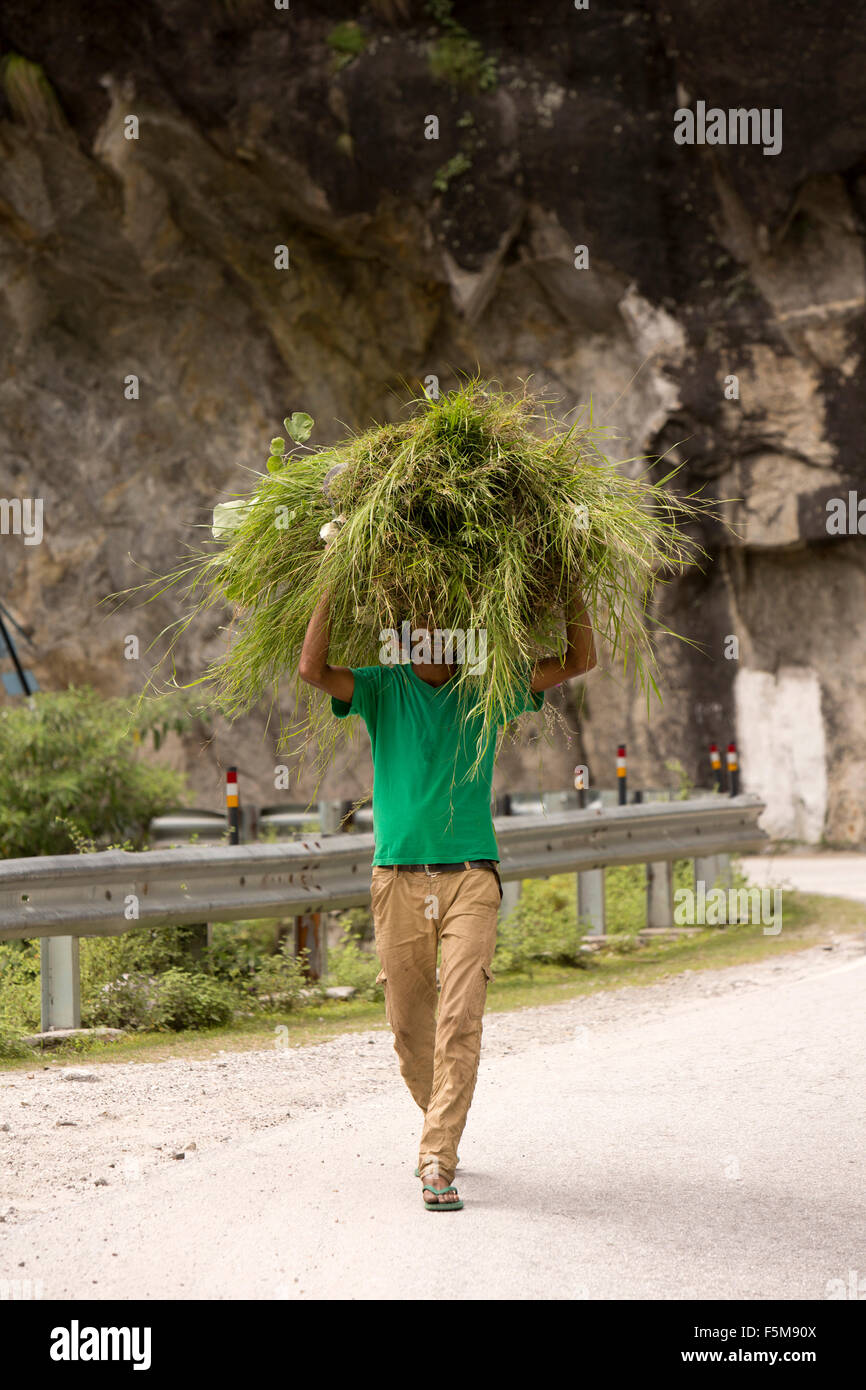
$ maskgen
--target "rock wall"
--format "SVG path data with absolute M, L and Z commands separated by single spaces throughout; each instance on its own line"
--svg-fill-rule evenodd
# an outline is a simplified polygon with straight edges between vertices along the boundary
M 660 641 L 661 708 L 652 709 L 612 670 L 555 696 L 576 734 L 502 752 L 500 786 L 568 786 L 575 761 L 588 761 L 594 782 L 612 785 L 616 741 L 628 740 L 632 784 L 670 782 L 669 760 L 705 782 L 707 743 L 739 736 L 746 784 L 770 796 L 774 834 L 863 843 L 865 569 L 862 534 L 827 532 L 828 499 L 866 496 L 863 383 L 866 33 L 855 13 L 794 0 L 779 8 L 665 0 L 572 7 L 546 0 L 529 7 L 398 0 L 279 9 L 242 0 L 156 0 L 132 7 L 72 0 L 61 8 L 6 0 L 0 19 L 0 498 L 42 497 L 45 535 L 38 546 L 13 533 L 0 536 L 0 596 L 34 633 L 41 686 L 90 681 L 109 694 L 139 689 L 148 663 L 124 660 L 123 638 L 133 632 L 146 644 L 178 615 L 168 601 L 116 611 L 103 597 L 172 567 L 243 466 L 261 467 L 266 442 L 289 408 L 310 411 L 321 443 L 398 412 L 406 389 L 434 373 L 444 388 L 473 368 L 510 386 L 527 377 L 569 409 L 592 399 L 596 417 L 617 426 L 621 457 L 663 453 L 727 503 L 734 534 L 708 529 L 706 569 L 666 589 L 658 616 L 697 645 Z M 249 800 L 273 802 L 274 736 L 261 714 L 187 738 L 171 755 L 189 769 L 198 802 L 220 805 L 222 764 L 238 763 Z M 782 111 L 782 150 L 765 155 L 760 145 L 677 145 L 674 111 L 697 104 Z M 221 615 L 183 641 L 178 674 L 192 679 L 224 640 Z M 362 741 L 336 762 L 321 791 L 354 795 L 370 784 Z M 289 270 L 275 268 L 276 246 L 288 247 Z M 138 377 L 138 399 L 124 397 L 128 377 Z

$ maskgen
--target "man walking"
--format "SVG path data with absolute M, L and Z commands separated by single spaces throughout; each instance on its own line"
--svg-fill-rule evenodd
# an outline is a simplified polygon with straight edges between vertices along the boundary
M 403 1078 L 424 1115 L 417 1172 L 428 1211 L 460 1210 L 463 1204 L 453 1183 L 458 1147 L 476 1082 L 481 1047 L 482 1019 L 495 944 L 501 888 L 490 803 L 496 739 L 489 737 L 480 769 L 471 777 L 482 719 L 468 715 L 456 685 L 456 664 L 430 660 L 352 669 L 328 664 L 329 604 L 327 595 L 319 603 L 308 626 L 299 666 L 303 680 L 330 693 L 334 716 L 361 715 L 370 737 L 374 771 L 374 853 L 371 893 L 375 932 L 388 1018 Z M 582 600 L 575 598 L 566 616 L 567 649 L 563 659 L 551 657 L 537 661 L 525 691 L 507 718 L 543 707 L 544 691 L 596 665 L 592 629 Z M 436 959 L 441 945 L 440 987 L 437 1012 Z

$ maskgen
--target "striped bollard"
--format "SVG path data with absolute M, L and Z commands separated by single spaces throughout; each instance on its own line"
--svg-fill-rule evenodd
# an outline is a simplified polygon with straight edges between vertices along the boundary
M 578 793 L 578 805 L 580 809 L 585 809 L 586 805 L 587 775 L 587 768 L 583 765 L 577 765 L 574 769 L 574 785 L 575 789 Z
M 626 760 L 626 748 L 625 744 L 618 745 L 617 757 L 618 801 L 619 806 L 623 806 L 627 804 L 627 783 Z
M 231 767 L 227 769 L 226 786 L 226 806 L 227 822 L 229 830 L 229 844 L 237 846 L 240 842 L 240 810 L 237 771 L 237 767 Z
M 723 783 L 721 760 L 718 747 L 714 742 L 710 746 L 710 763 L 713 776 L 713 782 L 714 788 L 721 793 Z
M 727 768 L 729 780 L 730 793 L 731 797 L 739 795 L 739 770 L 737 752 L 735 743 L 733 741 L 729 743 L 727 751 Z

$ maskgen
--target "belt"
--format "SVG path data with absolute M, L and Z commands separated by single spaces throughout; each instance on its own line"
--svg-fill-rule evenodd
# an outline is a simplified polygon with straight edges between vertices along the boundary
M 499 871 L 497 861 L 487 859 L 483 860 L 470 860 L 451 863 L 421 864 L 401 864 L 388 867 L 396 867 L 399 871 L 422 872 L 432 873 L 436 872 L 459 871 L 468 868 L 479 868 L 490 869 L 495 872 Z

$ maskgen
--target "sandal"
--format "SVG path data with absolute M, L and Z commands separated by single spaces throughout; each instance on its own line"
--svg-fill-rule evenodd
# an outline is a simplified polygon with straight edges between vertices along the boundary
M 422 1189 L 422 1199 L 426 1208 L 431 1211 L 446 1211 L 463 1209 L 464 1204 L 459 1198 L 456 1187 L 450 1186 L 444 1189 L 437 1189 L 425 1184 Z M 428 1200 L 423 1194 L 427 1191 L 431 1191 L 437 1194 L 436 1200 Z M 455 1200 L 442 1202 L 441 1198 L 450 1193 L 455 1193 Z
M 418 1167 L 416 1167 L 414 1171 L 414 1176 L 419 1179 L 421 1175 Z M 459 1165 L 460 1161 L 459 1154 L 456 1156 L 455 1167 Z

